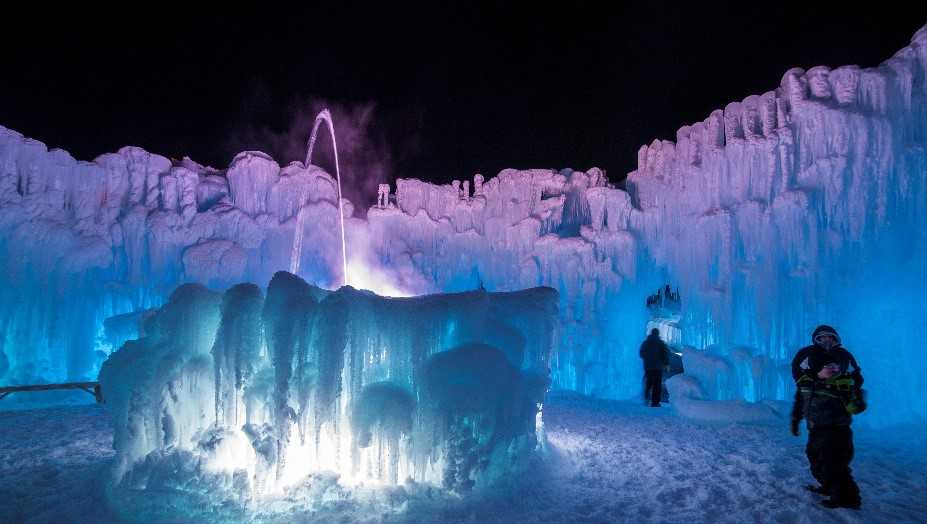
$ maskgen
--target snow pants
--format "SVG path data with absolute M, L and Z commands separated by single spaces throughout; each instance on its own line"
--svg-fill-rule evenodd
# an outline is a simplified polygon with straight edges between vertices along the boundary
M 851 428 L 847 426 L 825 426 L 810 429 L 806 449 L 806 454 L 809 461 L 812 475 L 830 495 L 833 500 L 849 503 L 858 503 L 860 499 L 859 489 L 852 476 L 850 465 L 854 455 L 853 436 Z

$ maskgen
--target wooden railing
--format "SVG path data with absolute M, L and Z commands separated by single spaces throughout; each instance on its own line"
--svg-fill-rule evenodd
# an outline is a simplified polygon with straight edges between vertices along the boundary
M 7 386 L 0 387 L 0 401 L 12 393 L 18 392 L 41 391 L 59 390 L 76 389 L 84 391 L 94 396 L 97 403 L 103 403 L 103 397 L 99 382 L 77 382 L 73 383 L 48 384 L 34 385 L 29 385 Z

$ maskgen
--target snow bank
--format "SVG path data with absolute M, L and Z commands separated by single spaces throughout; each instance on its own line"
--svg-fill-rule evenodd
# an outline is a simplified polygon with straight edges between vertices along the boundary
M 672 407 L 679 414 L 690 419 L 707 422 L 726 423 L 783 423 L 787 420 L 788 412 L 783 406 L 773 402 L 754 403 L 742 400 L 707 400 L 703 389 L 698 380 L 685 374 L 680 374 L 669 378 L 666 382 Z

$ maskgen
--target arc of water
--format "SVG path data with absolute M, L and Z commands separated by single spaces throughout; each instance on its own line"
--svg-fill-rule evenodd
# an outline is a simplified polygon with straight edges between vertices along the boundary
M 314 123 L 307 146 L 305 166 L 310 166 L 319 127 L 323 122 L 327 124 L 333 146 L 338 194 L 338 208 L 339 212 L 342 254 L 344 286 L 349 284 L 349 276 L 347 268 L 345 232 L 341 182 L 340 177 L 340 168 L 337 143 L 331 115 L 327 108 L 321 111 L 317 116 Z M 294 274 L 298 272 L 300 264 L 305 216 L 302 207 L 297 215 L 297 222 L 291 256 L 290 272 Z

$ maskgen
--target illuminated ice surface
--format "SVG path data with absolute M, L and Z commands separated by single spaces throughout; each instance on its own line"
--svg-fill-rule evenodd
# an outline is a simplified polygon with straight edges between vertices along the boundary
M 96 407 L 0 414 L 0 494 L 1 515 L 11 521 L 108 521 L 112 509 L 130 521 L 227 520 L 255 510 L 265 520 L 290 521 L 291 513 L 317 519 L 490 521 L 751 520 L 820 522 L 845 517 L 864 522 L 924 521 L 924 455 L 919 443 L 927 415 L 927 368 L 921 351 L 927 330 L 927 30 L 878 67 L 791 69 L 776 89 L 733 103 L 678 131 L 675 141 L 658 140 L 640 149 L 637 167 L 618 188 L 602 170 L 505 169 L 494 177 L 441 186 L 404 178 L 360 219 L 324 169 L 297 161 L 283 167 L 263 152 L 242 152 L 223 170 L 127 147 L 87 162 L 0 127 L 0 384 L 101 378 L 106 391 L 116 453 L 109 464 L 107 422 Z M 865 507 L 860 515 L 825 514 L 800 487 L 807 479 L 800 441 L 784 434 L 784 400 L 790 396 L 789 359 L 818 323 L 834 324 L 864 369 L 871 406 L 858 420 L 857 472 Z M 612 398 L 637 398 L 642 381 L 637 349 L 648 321 L 645 299 L 666 282 L 681 291 L 679 318 L 671 320 L 686 372 L 669 380 L 671 410 L 655 413 L 628 403 L 554 399 L 562 424 L 535 415 L 548 367 L 553 387 Z M 328 292 L 345 281 L 344 251 L 352 286 L 392 297 L 441 294 L 423 298 L 387 299 L 349 288 Z M 1 407 L 24 407 L 33 396 L 13 395 Z M 496 486 L 496 499 L 460 496 Z M 276 273 L 295 261 L 300 279 Z M 534 454 L 541 427 L 550 446 Z M 346 216 L 342 249 L 339 206 Z
M 143 337 L 127 343 L 104 363 L 100 375 L 102 390 L 113 417 L 115 457 L 112 494 L 114 506 L 123 514 L 133 514 L 148 502 L 162 508 L 189 505 L 203 496 L 203 504 L 226 500 L 243 506 L 313 488 L 337 478 L 339 486 L 394 486 L 410 483 L 461 494 L 491 485 L 511 475 L 518 475 L 543 441 L 540 408 L 549 383 L 549 360 L 556 334 L 557 292 L 547 287 L 508 293 L 471 292 L 407 298 L 385 298 L 347 287 L 334 292 L 322 291 L 283 271 L 274 276 L 265 295 L 255 284 L 240 284 L 221 294 L 192 283 L 178 288 L 164 307 L 144 319 Z
M 440 186 L 409 179 L 397 180 L 394 205 L 370 209 L 365 219 L 352 217 L 352 203 L 339 200 L 333 178 L 318 167 L 297 162 L 282 167 L 262 152 L 241 152 L 224 171 L 170 159 L 129 146 L 86 163 L 5 128 L 0 131 L 0 378 L 5 384 L 94 378 L 103 360 L 125 339 L 125 332 L 107 330 L 106 319 L 159 306 L 179 284 L 194 282 L 218 288 L 247 280 L 264 288 L 277 270 L 290 267 L 295 228 L 302 223 L 299 275 L 314 285 L 330 289 L 343 281 L 337 206 L 345 206 L 348 271 L 364 278 L 351 284 L 392 296 L 473 290 L 510 291 L 543 285 L 559 291 L 559 338 L 551 363 L 554 386 L 602 396 L 627 399 L 639 393 L 641 373 L 636 350 L 648 318 L 642 306 L 653 289 L 668 282 L 681 290 L 683 359 L 705 372 L 684 390 L 711 400 L 759 402 L 787 398 L 791 385 L 785 365 L 818 322 L 834 324 L 858 359 L 870 384 L 891 384 L 872 388 L 867 422 L 883 425 L 927 417 L 927 404 L 919 400 L 927 386 L 921 342 L 927 338 L 927 237 L 927 29 L 921 29 L 907 46 L 877 67 L 791 69 L 776 89 L 735 102 L 678 131 L 675 141 L 657 140 L 640 150 L 637 169 L 629 174 L 625 188 L 612 187 L 603 171 L 504 170 L 493 178 L 474 177 L 471 195 L 460 184 Z

